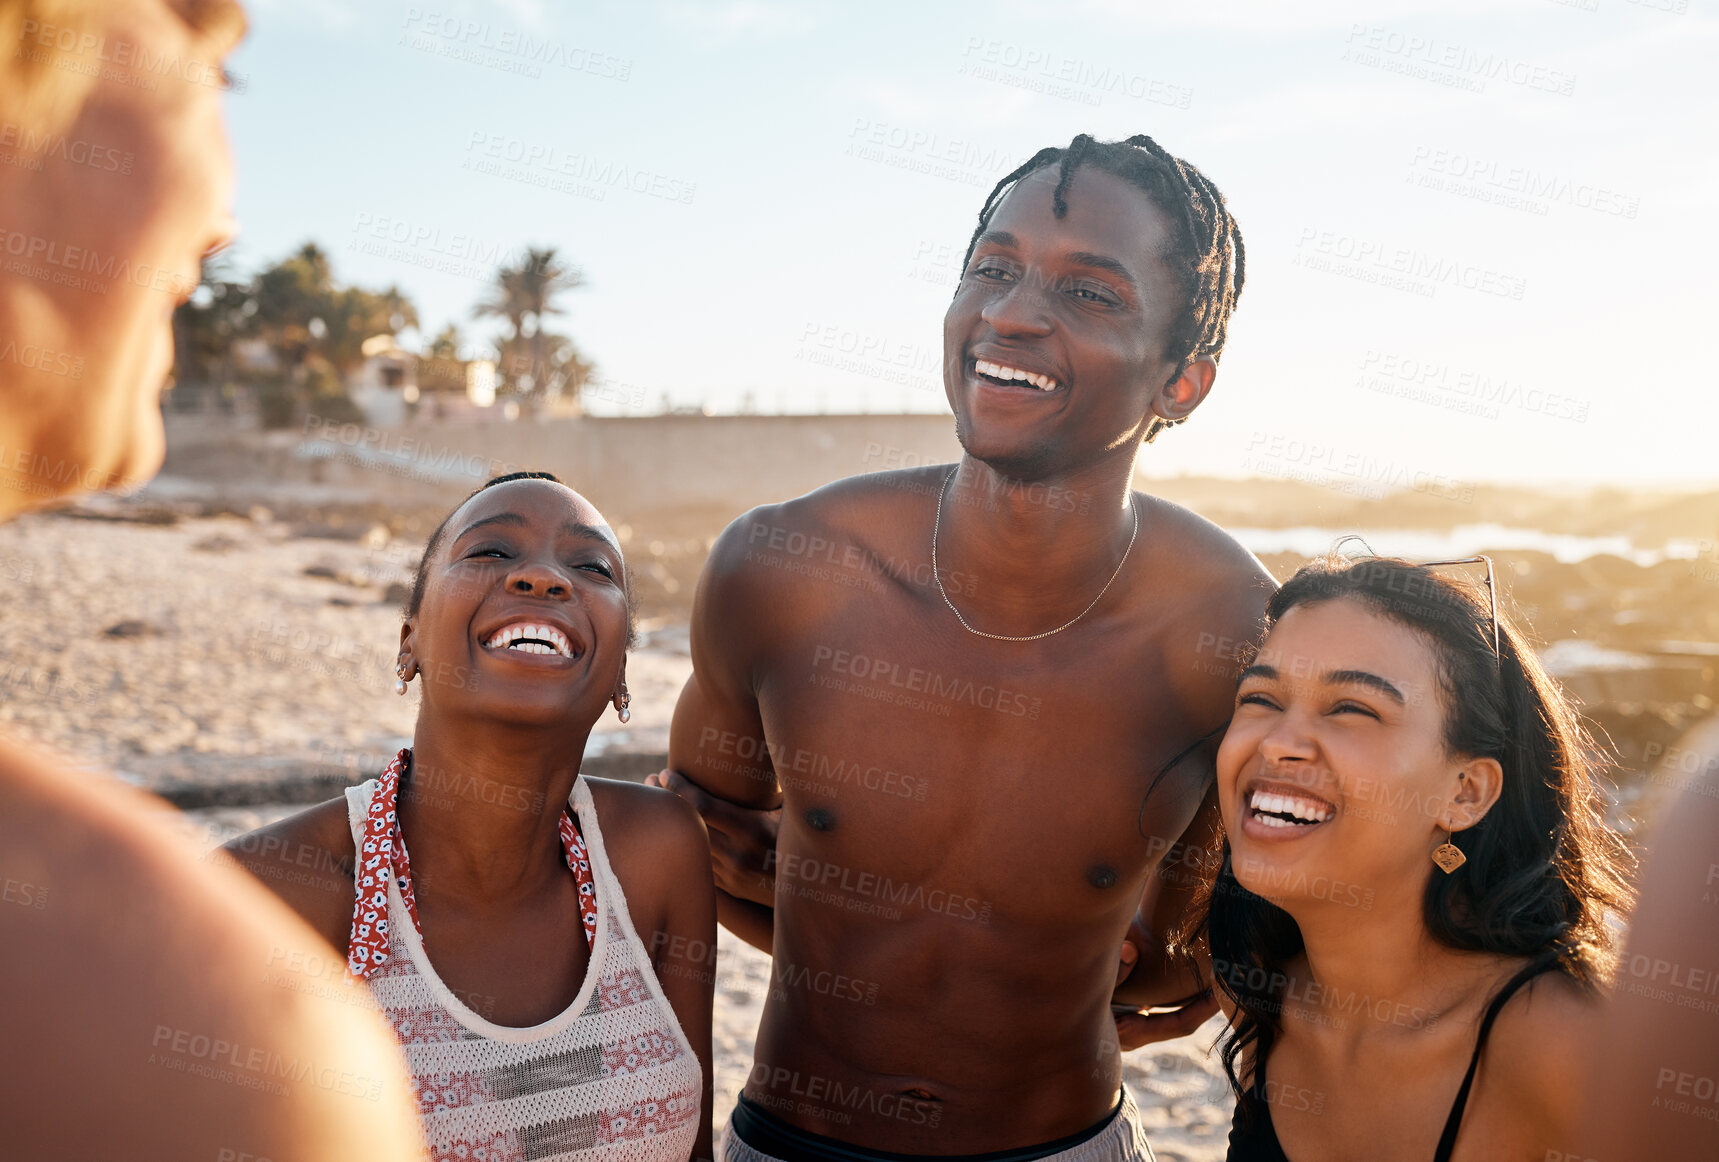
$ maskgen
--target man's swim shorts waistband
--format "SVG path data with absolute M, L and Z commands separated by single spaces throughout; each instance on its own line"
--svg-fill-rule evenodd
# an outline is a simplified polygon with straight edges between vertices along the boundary
M 967 1155 L 936 1155 L 906 1154 L 871 1150 L 794 1127 L 749 1098 L 741 1096 L 731 1118 L 722 1157 L 728 1162 L 1044 1162 L 1107 1162 L 1114 1160 L 1151 1159 L 1133 1102 L 1124 1089 L 1115 1110 L 1087 1129 L 1057 1140 L 1023 1148 Z

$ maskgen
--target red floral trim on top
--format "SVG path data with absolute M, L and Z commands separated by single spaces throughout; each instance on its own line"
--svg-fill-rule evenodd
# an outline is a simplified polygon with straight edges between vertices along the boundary
M 355 866 L 356 891 L 348 954 L 348 971 L 353 977 L 366 978 L 388 961 L 390 954 L 387 887 L 391 876 L 396 883 L 415 930 L 422 936 L 405 844 L 399 828 L 397 802 L 400 781 L 410 769 L 411 748 L 402 748 L 380 777 L 368 809 Z M 593 875 L 587 848 L 568 810 L 564 809 L 559 820 L 559 831 L 568 866 L 575 878 L 582 923 L 589 948 L 594 948 L 598 918 Z

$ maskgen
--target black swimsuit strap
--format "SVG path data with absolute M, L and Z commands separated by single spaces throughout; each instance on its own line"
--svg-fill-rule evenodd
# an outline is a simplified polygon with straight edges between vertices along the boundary
M 1532 979 L 1556 967 L 1556 953 L 1545 955 L 1531 963 L 1512 977 L 1493 999 L 1485 1012 L 1472 1058 L 1457 1096 L 1449 1114 L 1434 1155 L 1434 1162 L 1449 1162 L 1453 1152 L 1466 1105 L 1483 1051 L 1491 1029 L 1502 1008 L 1515 992 Z

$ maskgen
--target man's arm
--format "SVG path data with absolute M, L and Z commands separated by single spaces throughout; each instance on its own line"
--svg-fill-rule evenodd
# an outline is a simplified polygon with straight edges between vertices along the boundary
M 1145 889 L 1126 943 L 1113 1004 L 1123 1050 L 1191 1032 L 1218 1010 L 1210 989 L 1209 964 L 1197 964 L 1191 950 L 1176 945 L 1197 895 L 1215 875 L 1221 823 L 1216 791 L 1215 761 L 1222 734 L 1231 715 L 1239 670 L 1262 636 L 1266 602 L 1277 585 L 1259 562 L 1226 534 L 1196 516 L 1193 526 L 1197 539 L 1188 559 L 1202 562 L 1203 579 L 1186 587 L 1191 599 L 1165 652 L 1165 677 L 1188 722 L 1215 725 L 1196 745 L 1174 759 L 1159 778 L 1198 782 L 1206 791 L 1190 825 L 1166 849 Z M 1176 1007 L 1172 1014 L 1146 1014 L 1140 1009 Z
M 1207 793 L 1193 822 L 1170 848 L 1144 890 L 1140 905 L 1123 947 L 1117 987 L 1112 997 L 1113 1011 L 1123 1052 L 1151 1043 L 1191 1034 L 1218 1010 L 1208 973 L 1188 961 L 1189 950 L 1178 947 L 1177 936 L 1186 923 L 1190 906 L 1203 881 L 1212 875 L 1210 852 L 1220 826 L 1215 787 Z M 1146 1011 L 1154 1008 L 1174 1010 L 1154 1014 Z
M 1171 1005 L 1204 992 L 1209 985 L 1189 961 L 1186 949 L 1180 948 L 1175 939 L 1187 921 L 1192 902 L 1203 884 L 1212 877 L 1214 845 L 1221 827 L 1215 785 L 1208 790 L 1192 823 L 1166 851 L 1154 875 L 1147 882 L 1130 936 L 1136 952 L 1132 969 L 1118 986 L 1112 1002 L 1142 1007 Z
M 774 896 L 773 854 L 782 792 L 769 756 L 753 678 L 779 609 L 767 609 L 757 572 L 749 563 L 748 530 L 759 522 L 770 523 L 772 509 L 757 509 L 731 524 L 713 547 L 700 580 L 692 614 L 691 647 L 693 670 L 675 708 L 670 731 L 669 770 L 651 781 L 683 795 L 698 809 L 710 832 L 713 870 L 718 888 L 718 920 L 753 946 L 770 952 Z
M 718 918 L 722 925 L 753 946 L 768 953 L 773 951 L 773 919 L 774 877 L 772 859 L 781 809 L 761 810 L 741 807 L 713 795 L 671 768 L 647 778 L 647 784 L 667 789 L 687 800 L 704 819 L 710 836 L 711 862 L 718 889 Z

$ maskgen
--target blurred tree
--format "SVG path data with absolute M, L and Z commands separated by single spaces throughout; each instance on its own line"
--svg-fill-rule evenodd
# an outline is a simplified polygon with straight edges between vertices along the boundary
M 585 285 L 582 271 L 561 261 L 556 248 L 527 248 L 517 264 L 498 267 L 491 294 L 474 308 L 474 316 L 506 319 L 509 329 L 496 343 L 502 382 L 508 390 L 540 399 L 550 398 L 570 388 L 577 393 L 592 369 L 568 337 L 554 335 L 548 331 L 547 316 L 566 313 L 557 300 L 565 292 Z
M 456 325 L 449 322 L 429 343 L 426 353 L 431 358 L 454 360 L 459 359 L 461 349 L 464 344 L 463 338 Z
M 231 409 L 234 382 L 233 345 L 244 336 L 254 307 L 246 285 L 234 278 L 230 262 L 225 255 L 215 255 L 203 260 L 200 283 L 190 300 L 176 309 L 173 318 L 175 346 L 172 405 L 185 411 L 213 406 Z
M 286 258 L 260 271 L 247 284 L 205 274 L 205 284 L 175 319 L 184 373 L 207 376 L 211 360 L 217 360 L 222 375 L 247 381 L 255 393 L 265 427 L 291 426 L 309 406 L 331 419 L 362 419 L 346 392 L 345 380 L 364 363 L 363 343 L 375 335 L 393 335 L 418 324 L 416 308 L 396 286 L 380 292 L 336 284 L 328 256 L 315 242 L 308 242 Z M 260 340 L 272 358 L 272 365 L 237 366 L 233 348 L 244 340 Z

